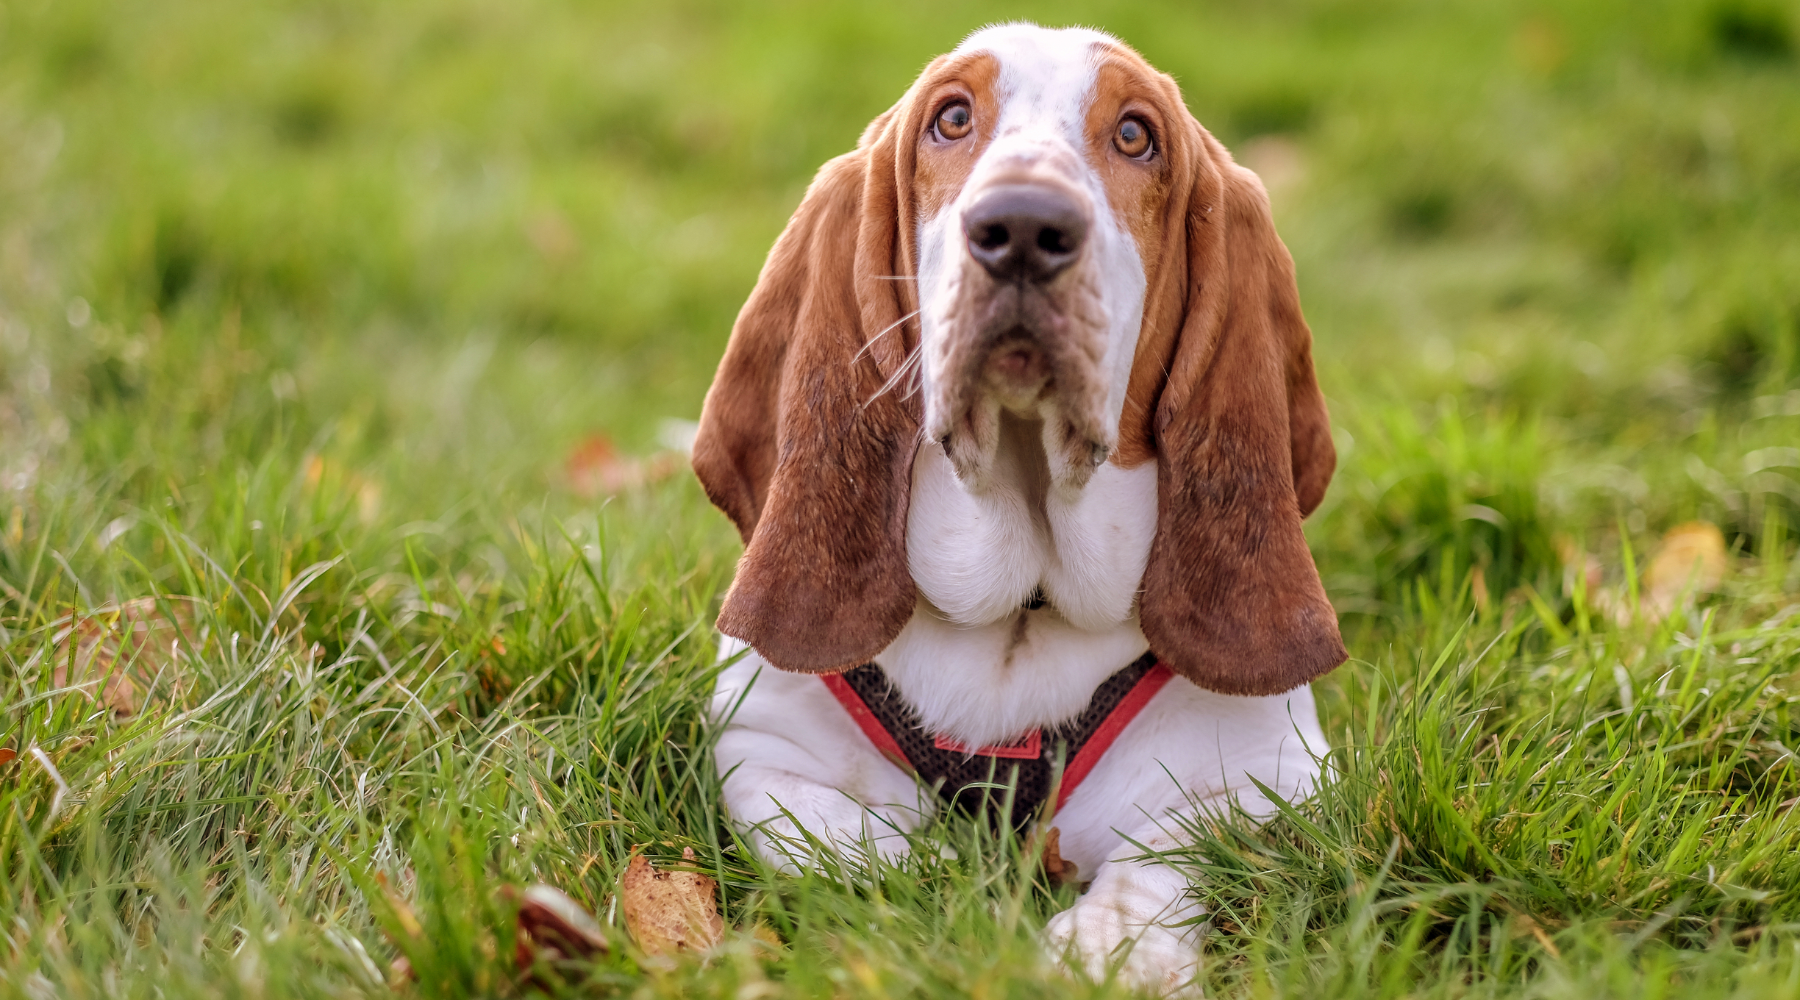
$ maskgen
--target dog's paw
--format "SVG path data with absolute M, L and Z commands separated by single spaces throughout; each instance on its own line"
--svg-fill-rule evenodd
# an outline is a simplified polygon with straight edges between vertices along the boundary
M 1190 926 L 1171 927 L 1135 918 L 1127 909 L 1098 899 L 1080 902 L 1053 917 L 1047 925 L 1045 946 L 1053 958 L 1081 968 L 1088 977 L 1098 982 L 1116 970 L 1118 977 L 1133 987 L 1167 997 L 1197 997 L 1202 994 L 1195 980 L 1199 972 L 1200 952 L 1196 934 Z
M 873 868 L 878 862 L 891 866 L 903 865 L 910 852 L 910 843 L 905 835 L 892 828 L 871 828 L 874 824 L 852 826 L 848 823 L 833 825 L 823 822 L 809 823 L 803 828 L 786 815 L 759 825 L 749 833 L 752 844 L 761 856 L 784 874 L 797 875 L 806 869 L 815 869 L 833 864 L 828 855 Z

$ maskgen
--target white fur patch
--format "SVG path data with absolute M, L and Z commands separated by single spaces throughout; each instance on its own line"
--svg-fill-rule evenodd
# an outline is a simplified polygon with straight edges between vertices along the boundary
M 914 618 L 919 632 L 937 631 L 919 618 L 936 614 L 962 630 L 968 653 L 954 657 L 958 672 L 992 673 L 985 683 L 965 682 L 960 693 L 994 705 L 992 696 L 1014 688 L 1048 685 L 1037 701 L 1058 711 L 1069 702 L 1045 641 L 1009 645 L 1021 604 L 1040 588 L 1058 613 L 1028 619 L 1032 639 L 1073 629 L 1104 634 L 1106 648 L 1122 647 L 1139 634 L 1131 617 L 1156 523 L 1155 470 L 1151 464 L 1128 471 L 1104 464 L 1080 490 L 1053 489 L 1035 501 L 1023 470 L 1000 455 L 995 476 L 975 489 L 959 481 L 940 448 L 927 442 L 915 463 L 908 533 L 908 564 L 928 605 Z M 1081 29 L 1052 31 L 1012 23 L 975 32 L 956 51 L 993 53 L 1001 66 L 996 87 L 1001 110 L 992 139 L 959 196 L 919 231 L 925 385 L 944 377 L 945 319 L 957 297 L 964 250 L 960 214 L 989 177 L 1021 165 L 1047 162 L 1088 197 L 1096 210 L 1088 244 L 1106 323 L 1103 369 L 1107 377 L 1106 432 L 1115 441 L 1143 310 L 1145 276 L 1136 242 L 1109 210 L 1104 182 L 1087 156 L 1083 125 L 1094 84 L 1098 47 L 1112 42 L 1108 35 Z M 976 725 L 962 713 L 926 711 L 927 720 L 954 730 Z M 908 652 L 924 640 L 905 634 L 882 659 L 913 659 Z M 909 696 L 948 701 L 925 692 L 926 685 L 901 682 Z M 1038 725 L 1066 714 L 1027 721 Z
M 922 376 L 927 387 L 944 377 L 946 315 L 960 293 L 958 265 L 964 253 L 961 215 L 990 178 L 1023 164 L 1052 163 L 1061 165 L 1062 178 L 1078 187 L 1092 203 L 1094 224 L 1088 242 L 1108 327 L 1103 369 L 1107 376 L 1106 434 L 1115 442 L 1143 312 L 1146 280 L 1141 254 L 1134 238 L 1111 210 L 1105 184 L 1089 155 L 1083 131 L 1087 106 L 1092 98 L 1099 49 L 1117 41 L 1102 32 L 1076 28 L 1048 31 L 1034 25 L 1014 23 L 985 28 L 966 38 L 955 54 L 991 53 L 1000 63 L 996 89 L 1001 111 L 993 137 L 959 194 L 934 216 L 918 223 L 918 287 L 921 297 Z M 935 394 L 926 391 L 926 427 L 940 426 L 944 418 L 931 412 Z

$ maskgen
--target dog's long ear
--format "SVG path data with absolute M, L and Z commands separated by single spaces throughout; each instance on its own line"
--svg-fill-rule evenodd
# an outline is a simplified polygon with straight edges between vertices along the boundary
M 912 271 L 903 228 L 891 112 L 873 122 L 857 150 L 826 163 L 766 261 L 757 285 L 739 315 L 702 413 L 692 464 L 708 495 L 736 524 L 747 546 L 717 621 L 720 631 L 746 641 L 773 665 L 790 671 L 831 672 L 865 663 L 893 640 L 914 611 L 916 592 L 906 564 L 904 536 L 912 465 L 919 436 L 917 403 L 900 383 L 915 334 L 904 318 L 915 294 L 909 283 L 892 278 Z
M 1348 657 L 1300 524 L 1321 500 L 1336 461 L 1325 404 L 1313 371 L 1310 332 L 1302 317 L 1291 256 L 1276 234 L 1264 188 L 1253 173 L 1232 163 L 1228 154 L 1198 124 L 1194 189 L 1185 211 L 1187 270 L 1182 316 L 1169 318 L 1176 340 L 1159 351 L 1168 376 L 1155 406 L 1152 429 L 1158 466 L 1158 521 L 1140 599 L 1140 621 L 1151 646 L 1172 668 L 1200 686 L 1227 694 L 1262 695 L 1286 691 L 1328 672 Z

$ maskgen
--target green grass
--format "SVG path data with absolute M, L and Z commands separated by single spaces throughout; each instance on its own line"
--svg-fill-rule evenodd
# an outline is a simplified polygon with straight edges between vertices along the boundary
M 954 818 L 927 829 L 904 871 L 844 862 L 799 878 L 776 876 L 739 847 L 723 821 L 701 708 L 713 674 L 710 619 L 737 552 L 735 535 L 685 475 L 599 503 L 569 488 L 565 456 L 596 431 L 647 453 L 664 418 L 693 418 L 739 302 L 811 172 L 899 94 L 925 60 L 983 21 L 1020 16 L 1110 28 L 1180 79 L 1195 113 L 1271 180 L 1278 223 L 1294 252 L 1340 441 L 1341 472 L 1308 530 L 1355 659 L 1319 685 L 1333 776 L 1316 798 L 1261 829 L 1237 820 L 1197 825 L 1185 865 L 1212 913 L 1205 986 L 1221 996 L 1756 997 L 1800 993 L 1800 717 L 1800 283 L 1800 8 L 1770 0 L 1577 4 L 1304 0 L 1267 4 L 581 5 L 540 2 L 228 4 L 0 0 L 0 743 L 21 753 L 0 772 L 0 992 L 24 996 L 379 996 L 397 950 L 389 892 L 409 901 L 428 933 L 403 942 L 423 996 L 518 993 L 503 885 L 545 879 L 588 903 L 615 936 L 615 955 L 569 974 L 575 992 L 648 996 L 1099 996 L 1120 988 L 1068 980 L 1038 961 L 1033 934 L 1069 898 L 1018 863 L 1018 847 Z M 634 845 L 670 859 L 691 845 L 724 887 L 728 940 L 707 962 L 645 960 L 619 932 L 612 887 Z M 1725 585 L 1663 621 L 1632 614 L 1641 570 L 1664 530 L 1694 518 L 1720 524 L 1734 553 Z M 122 718 L 55 679 L 88 635 L 160 616 L 186 623 L 136 647 L 148 707 Z

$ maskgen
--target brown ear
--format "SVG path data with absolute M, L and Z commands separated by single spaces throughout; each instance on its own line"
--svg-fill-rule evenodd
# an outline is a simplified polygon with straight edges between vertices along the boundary
M 912 464 L 919 436 L 917 404 L 898 383 L 913 337 L 902 307 L 913 295 L 896 263 L 905 259 L 890 112 L 872 124 L 858 149 L 825 164 L 778 241 L 740 315 L 703 408 L 692 464 L 710 498 L 735 522 L 747 546 L 716 623 L 722 632 L 746 641 L 771 663 L 786 671 L 831 672 L 865 663 L 892 641 L 915 610 L 915 589 L 907 568 L 904 537 Z
M 1153 650 L 1176 671 L 1202 687 L 1227 694 L 1262 695 L 1286 691 L 1326 673 L 1348 658 L 1300 523 L 1321 500 L 1336 462 L 1325 405 L 1313 371 L 1310 333 L 1302 317 L 1291 258 L 1276 234 L 1263 186 L 1196 125 L 1201 145 L 1185 229 L 1188 262 L 1185 307 L 1152 424 L 1158 467 L 1158 522 L 1140 601 L 1140 622 Z

